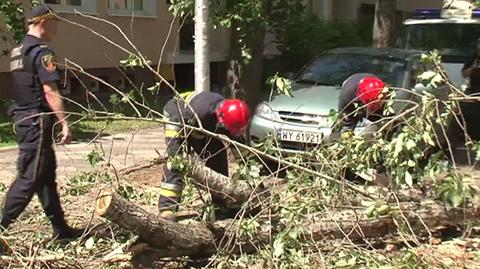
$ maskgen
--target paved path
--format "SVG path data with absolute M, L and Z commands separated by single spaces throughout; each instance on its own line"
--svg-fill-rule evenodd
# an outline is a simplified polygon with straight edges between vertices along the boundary
M 80 171 L 92 169 L 90 165 L 86 159 L 86 155 L 96 147 L 99 149 L 102 148 L 105 153 L 105 159 L 109 159 L 112 164 L 118 169 L 146 162 L 158 156 L 157 151 L 162 154 L 165 152 L 165 145 L 162 128 L 157 128 L 153 129 L 143 129 L 135 133 L 126 133 L 103 137 L 92 142 L 88 141 L 82 142 L 72 142 L 72 144 L 56 146 L 57 160 L 58 165 L 57 172 L 57 179 L 63 179 Z M 0 182 L 9 182 L 15 177 L 16 169 L 16 160 L 18 151 L 15 147 L 11 149 L 0 149 Z

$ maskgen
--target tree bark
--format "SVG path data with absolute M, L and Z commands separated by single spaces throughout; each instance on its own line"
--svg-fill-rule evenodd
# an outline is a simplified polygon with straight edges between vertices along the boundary
M 218 221 L 212 224 L 193 221 L 187 224 L 168 221 L 144 210 L 132 202 L 125 199 L 119 195 L 109 191 L 103 191 L 97 199 L 95 211 L 97 215 L 106 218 L 124 228 L 133 232 L 138 235 L 140 239 L 156 250 L 156 255 L 160 257 L 171 257 L 190 256 L 205 257 L 217 253 L 219 248 L 228 247 L 233 253 L 248 252 L 254 251 L 255 247 L 250 240 L 243 240 L 237 238 L 237 234 L 239 222 L 231 220 Z M 264 234 L 259 234 L 256 243 L 261 242 L 267 242 Z
M 157 256 L 162 257 L 194 256 L 203 257 L 216 253 L 220 249 L 227 249 L 232 253 L 242 253 L 255 251 L 259 247 L 270 242 L 271 237 L 285 228 L 277 219 L 265 224 L 253 236 L 247 237 L 238 233 L 241 221 L 237 220 L 227 220 L 211 223 L 191 222 L 187 224 L 169 222 L 159 218 L 154 214 L 150 214 L 133 203 L 111 192 L 103 192 L 97 200 L 96 207 L 97 215 L 104 217 L 126 229 L 134 232 L 154 249 Z M 316 216 L 305 217 L 302 227 L 301 239 L 308 241 L 312 240 L 318 242 L 331 239 L 348 238 L 353 241 L 379 237 L 398 232 L 400 226 L 404 233 L 417 235 L 427 234 L 431 229 L 448 226 L 461 225 L 467 221 L 478 219 L 480 212 L 477 207 L 465 209 L 455 208 L 448 208 L 431 201 L 426 201 L 420 204 L 416 203 L 403 203 L 399 206 L 393 205 L 388 215 L 370 219 L 363 210 L 341 210 L 333 212 L 322 212 L 320 217 Z
M 263 80 L 264 52 L 265 37 L 266 31 L 265 26 L 260 25 L 256 28 L 252 46 L 252 58 L 250 62 L 244 66 L 244 73 L 241 80 L 243 89 L 245 93 L 245 99 L 251 108 L 255 108 L 260 100 L 260 95 L 262 87 L 265 83 Z
M 394 37 L 396 10 L 396 0 L 376 0 L 375 15 L 375 19 L 373 29 L 373 47 L 391 47 L 394 41 Z
M 428 232 L 436 228 L 443 227 L 449 227 L 463 224 L 476 219 L 480 216 L 480 212 L 478 207 L 465 209 L 444 207 L 431 200 L 427 200 L 420 204 L 416 203 L 401 203 L 399 207 L 394 206 L 389 215 L 382 216 L 375 218 L 369 218 L 363 211 L 349 210 L 344 210 L 325 215 L 320 218 L 312 218 L 310 222 L 305 226 L 309 228 L 310 234 L 315 241 L 330 239 L 336 239 L 348 236 L 349 240 L 356 241 L 365 238 L 376 238 L 385 236 L 389 234 L 397 233 L 400 225 L 404 233 L 412 234 L 413 233 L 418 236 L 428 234 Z M 396 215 L 395 219 L 391 215 Z
M 265 24 L 261 21 L 255 21 L 254 25 L 250 25 L 243 27 L 253 29 L 252 37 L 249 38 L 247 46 L 251 49 L 251 55 L 252 57 L 248 63 L 245 63 L 242 57 L 242 48 L 240 43 L 239 45 L 240 33 L 236 30 L 238 25 L 234 22 L 231 27 L 230 48 L 230 56 L 227 74 L 227 81 L 226 90 L 229 96 L 242 99 L 246 101 L 253 110 L 260 100 L 260 94 L 264 83 L 263 78 L 264 55 L 266 28 Z M 267 16 L 270 14 L 272 6 L 272 1 L 269 0 L 264 2 L 264 9 L 262 15 Z
M 175 253 L 193 255 L 191 256 L 201 255 L 207 255 L 212 253 L 212 249 L 215 249 L 215 242 L 213 233 L 202 223 L 196 223 L 184 224 L 168 221 L 158 217 L 156 214 L 151 214 L 135 204 L 112 192 L 106 191 L 101 193 L 97 199 L 95 212 L 99 216 L 104 217 L 126 229 L 132 231 L 136 234 L 144 241 L 153 247 L 162 249 L 170 255 L 175 255 Z
M 194 67 L 195 71 L 194 75 L 195 85 L 195 91 L 202 92 L 210 91 L 210 70 L 209 25 L 209 1 L 201 0 L 195 0 L 195 54 L 195 60 Z
M 250 200 L 252 202 L 260 202 L 259 199 L 267 194 L 267 190 L 261 186 L 256 187 L 251 185 L 245 181 L 235 181 L 230 178 L 218 173 L 207 167 L 203 163 L 198 160 L 193 160 L 191 163 L 191 173 L 192 177 L 199 187 L 211 193 L 213 199 L 217 202 L 221 202 L 221 205 L 228 208 L 237 208 L 242 206 L 246 202 Z
M 233 21 L 230 33 L 230 52 L 226 74 L 226 84 L 224 94 L 226 97 L 233 98 L 240 98 L 242 99 L 246 96 L 243 96 L 241 84 L 240 80 L 241 80 L 243 73 L 243 64 L 241 56 L 241 47 L 238 41 L 240 37 L 240 33 L 237 30 L 238 25 Z

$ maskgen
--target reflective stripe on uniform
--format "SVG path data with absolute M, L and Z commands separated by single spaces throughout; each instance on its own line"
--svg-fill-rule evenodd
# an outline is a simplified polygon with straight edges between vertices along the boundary
M 175 130 L 170 130 L 166 129 L 165 132 L 165 137 L 167 138 L 171 138 L 178 137 L 180 133 L 179 131 Z
M 173 191 L 178 192 L 182 190 L 182 187 L 177 184 L 168 183 L 164 182 L 165 183 L 162 183 L 160 187 L 162 188 L 160 189 L 164 189 Z
M 165 129 L 168 130 L 174 130 L 179 131 L 181 129 L 180 126 L 179 126 L 172 124 L 167 124 L 169 123 L 165 124 Z
M 195 96 L 201 92 L 198 91 L 186 91 L 188 92 L 180 93 L 179 96 L 184 100 L 184 104 L 186 108 L 190 102 L 193 98 Z
M 159 196 L 168 197 L 179 197 L 180 195 L 180 193 L 178 192 L 166 189 L 164 189 L 162 188 L 159 193 L 161 195 Z
M 163 183 L 161 186 L 160 192 L 160 196 L 167 197 L 177 197 L 181 196 L 182 188 L 180 185 L 168 183 Z
M 164 127 L 165 131 L 165 136 L 169 138 L 171 138 L 179 136 L 179 132 L 181 129 L 180 127 L 176 125 L 166 123 Z
M 192 97 L 195 93 L 195 91 L 186 91 L 188 92 L 180 93 L 179 96 L 187 102 L 191 99 L 191 95 Z

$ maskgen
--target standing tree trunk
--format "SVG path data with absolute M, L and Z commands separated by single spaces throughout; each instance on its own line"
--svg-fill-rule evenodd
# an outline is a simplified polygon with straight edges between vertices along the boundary
M 254 39 L 251 45 L 252 51 L 252 58 L 250 62 L 244 66 L 244 72 L 241 81 L 246 97 L 245 99 L 251 108 L 255 108 L 258 103 L 260 98 L 260 93 L 265 82 L 263 79 L 263 74 L 264 58 L 263 56 L 265 40 L 266 31 L 265 26 L 261 25 L 263 26 L 257 28 L 255 31 Z
M 395 26 L 396 6 L 396 0 L 376 0 L 375 15 L 375 19 L 373 29 L 373 46 L 378 48 L 383 47 L 390 47 L 393 43 Z
M 226 85 L 224 95 L 228 97 L 244 99 L 245 97 L 242 88 L 240 80 L 242 78 L 243 70 L 243 62 L 241 56 L 241 46 L 238 41 L 240 38 L 240 34 L 237 28 L 238 26 L 235 20 L 230 28 L 231 29 L 230 44 L 230 53 L 229 57 L 227 70 L 226 75 Z
M 263 55 L 265 44 L 266 26 L 263 20 L 257 20 L 247 26 L 243 26 L 242 29 L 252 29 L 251 37 L 247 41 L 247 46 L 251 51 L 252 58 L 247 64 L 242 57 L 242 45 L 238 40 L 245 38 L 240 36 L 240 32 L 237 31 L 238 23 L 234 21 L 231 26 L 230 49 L 230 56 L 228 64 L 227 76 L 226 95 L 229 96 L 242 99 L 246 101 L 252 109 L 256 106 L 259 101 L 262 86 L 265 82 L 263 80 L 263 67 L 264 59 Z M 263 13 L 261 17 L 267 16 L 271 13 L 272 5 L 272 1 L 268 0 L 263 2 Z
M 201 92 L 210 91 L 210 73 L 209 28 L 209 1 L 203 0 L 195 0 L 195 53 L 194 51 L 195 59 L 194 67 L 195 91 Z

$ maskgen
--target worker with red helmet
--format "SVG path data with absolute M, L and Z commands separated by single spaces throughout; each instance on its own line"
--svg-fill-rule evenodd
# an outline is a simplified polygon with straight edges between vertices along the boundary
M 351 135 L 357 124 L 365 118 L 373 122 L 379 120 L 382 116 L 384 102 L 382 100 L 383 95 L 382 93 L 386 85 L 383 81 L 374 75 L 367 73 L 359 73 L 351 76 L 346 80 L 342 86 L 342 90 L 340 94 L 338 109 L 342 117 L 340 132 L 342 137 L 347 137 Z
M 200 126 L 197 121 L 198 119 L 205 130 L 226 135 L 234 138 L 240 137 L 245 133 L 251 117 L 250 111 L 246 103 L 238 99 L 226 99 L 219 94 L 211 92 L 187 92 L 170 100 L 164 107 L 164 114 L 170 123 L 165 124 L 165 136 L 169 160 L 164 168 L 164 181 L 161 186 L 159 202 L 160 216 L 164 218 L 174 220 L 183 189 L 183 181 L 182 174 L 172 166 L 171 158 L 185 153 L 191 149 L 206 161 L 208 167 L 221 174 L 228 176 L 228 168 L 227 151 L 224 143 L 220 140 L 200 132 L 191 130 L 186 126 Z

